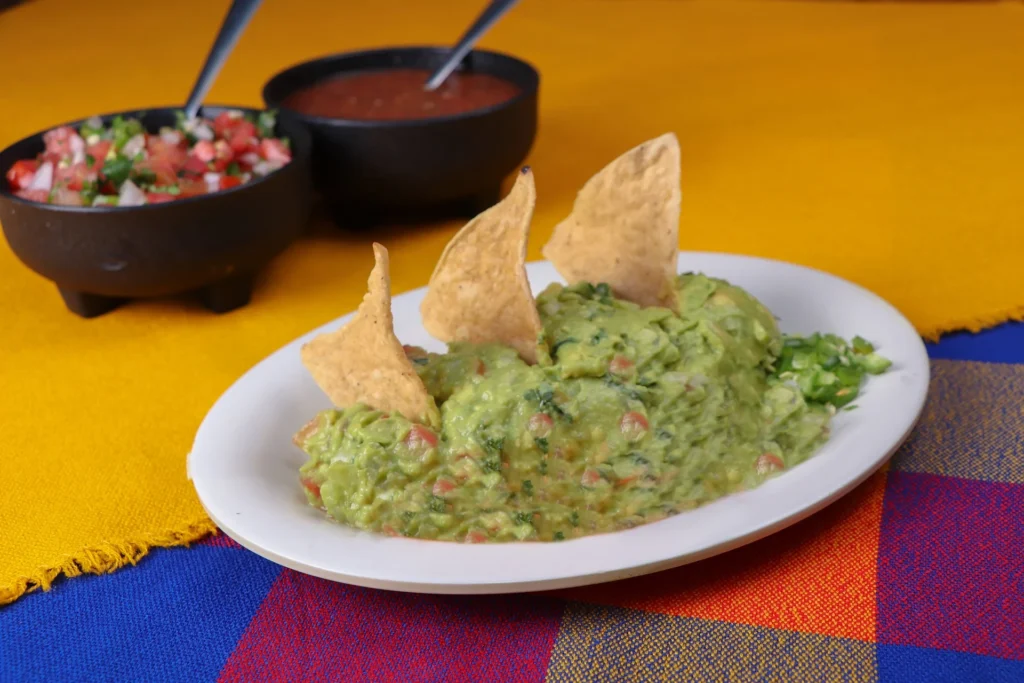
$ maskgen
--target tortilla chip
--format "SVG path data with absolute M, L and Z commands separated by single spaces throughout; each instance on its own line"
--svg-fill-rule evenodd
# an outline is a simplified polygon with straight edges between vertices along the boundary
M 442 254 L 430 280 L 428 292 L 421 306 L 423 325 L 433 336 L 445 342 L 502 343 L 512 347 L 529 363 L 536 363 L 537 340 L 542 328 L 525 269 L 526 244 L 536 198 L 532 171 L 524 167 L 507 197 L 472 220 L 453 237 Z
M 617 296 L 644 306 L 664 306 L 676 309 L 675 278 L 677 269 L 678 237 L 681 198 L 680 185 L 680 150 L 676 137 L 670 133 L 640 145 L 619 157 L 587 182 L 578 194 L 571 214 L 556 227 L 550 240 L 543 249 L 543 254 L 570 283 L 585 281 L 608 284 Z
M 374 243 L 375 265 L 369 277 L 367 293 L 353 319 L 336 331 L 319 335 L 301 348 L 302 361 L 319 386 L 338 408 L 363 403 L 380 410 L 400 413 L 411 420 L 435 424 L 439 421 L 435 403 L 394 334 L 391 301 L 388 251 L 381 245 Z

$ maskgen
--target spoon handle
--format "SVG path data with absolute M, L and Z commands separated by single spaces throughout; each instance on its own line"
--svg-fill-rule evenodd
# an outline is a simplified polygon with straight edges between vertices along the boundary
M 225 62 L 262 0 L 233 0 L 231 5 L 184 107 L 187 118 L 195 118 L 203 101 Z
M 492 0 L 478 18 L 469 28 L 449 54 L 448 58 L 430 77 L 423 88 L 428 91 L 436 90 L 455 69 L 487 30 L 518 2 L 518 0 Z

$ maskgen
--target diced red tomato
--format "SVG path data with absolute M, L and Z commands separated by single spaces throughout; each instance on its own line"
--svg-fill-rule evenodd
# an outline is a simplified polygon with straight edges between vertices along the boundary
M 166 193 L 147 192 L 146 195 L 148 203 L 153 204 L 164 203 L 176 200 L 177 199 L 177 195 Z
M 92 167 L 98 170 L 102 168 L 105 162 L 106 157 L 113 143 L 107 140 L 102 140 L 86 148 L 86 152 L 87 156 L 91 156 L 93 160 Z
M 97 172 L 89 167 L 85 161 L 81 163 L 63 167 L 58 166 L 55 170 L 54 177 L 54 186 L 63 186 L 70 190 L 78 192 L 82 190 L 85 183 L 95 181 L 97 177 Z
M 188 157 L 187 150 L 180 144 L 177 145 L 166 142 L 158 136 L 151 136 L 146 143 L 150 161 L 155 161 L 167 164 L 175 168 L 182 166 Z
M 756 461 L 755 466 L 757 473 L 761 475 L 766 475 L 772 472 L 779 471 L 785 469 L 785 463 L 780 457 L 770 452 L 766 452 L 759 456 Z
M 191 152 L 191 156 L 196 158 L 205 163 L 212 161 L 216 155 L 216 151 L 213 142 L 208 140 L 201 140 L 196 143 Z
M 529 419 L 527 428 L 531 435 L 538 438 L 542 438 L 548 436 L 552 431 L 554 423 L 552 418 L 547 414 L 538 412 L 531 416 Z
M 43 136 L 43 140 L 48 154 L 54 155 L 60 158 L 72 155 L 72 146 L 71 139 L 78 137 L 77 130 L 68 126 L 64 126 L 47 131 Z
M 239 112 L 223 111 L 213 120 L 213 129 L 216 136 L 221 137 L 225 137 L 228 132 L 243 122 L 248 123 Z
M 27 190 L 23 189 L 15 192 L 15 195 L 23 199 L 32 201 L 45 203 L 48 202 L 49 196 L 49 191 L 39 189 Z
M 154 184 L 160 186 L 170 186 L 177 183 L 178 178 L 173 165 L 163 160 L 152 158 L 136 164 L 136 168 L 151 171 L 155 176 Z
M 233 151 L 237 153 L 243 153 L 247 151 L 256 139 L 258 134 L 256 126 L 252 123 L 242 118 L 237 125 L 225 132 L 224 138 L 229 144 Z
M 270 138 L 260 141 L 260 152 L 262 157 L 268 161 L 278 161 L 286 163 L 291 161 L 291 153 L 281 140 L 273 138 Z
M 240 177 L 228 175 L 224 175 L 220 178 L 219 185 L 219 189 L 224 190 L 236 187 L 243 183 Z
M 404 440 L 405 445 L 411 450 L 416 451 L 423 451 L 435 447 L 438 442 L 437 436 L 429 429 L 421 425 L 415 424 L 412 427 Z
M 320 498 L 320 485 L 306 475 L 300 477 L 300 481 L 303 487 L 315 497 Z
M 20 160 L 15 162 L 7 172 L 6 178 L 9 185 L 13 190 L 22 190 L 30 185 L 39 166 L 39 162 L 35 160 Z
M 221 173 L 225 171 L 232 161 L 230 158 L 216 158 L 208 164 L 209 171 L 214 172 Z
M 592 488 L 602 481 L 602 477 L 599 471 L 593 468 L 587 468 L 583 473 L 581 479 L 581 483 L 583 487 Z
M 631 375 L 634 371 L 635 365 L 630 359 L 623 355 L 614 356 L 609 365 L 609 373 L 622 377 Z
M 649 424 L 646 418 L 642 413 L 635 411 L 629 411 L 624 414 L 620 420 L 619 426 L 622 433 L 626 440 L 632 442 L 638 441 L 643 438 L 649 428 Z
M 488 536 L 484 532 L 477 530 L 471 530 L 466 534 L 465 541 L 468 543 L 483 543 L 488 540 Z
M 435 481 L 432 491 L 434 496 L 445 497 L 450 493 L 456 489 L 456 485 L 450 480 L 444 478 L 440 478 Z
M 207 163 L 195 156 L 189 155 L 182 166 L 182 170 L 185 175 L 201 176 L 208 171 Z

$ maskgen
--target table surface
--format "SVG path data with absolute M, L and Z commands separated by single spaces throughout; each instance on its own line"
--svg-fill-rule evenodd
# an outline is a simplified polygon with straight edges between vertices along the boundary
M 764 540 L 711 560 L 644 578 L 556 594 L 476 598 L 403 595 L 332 584 L 282 569 L 216 536 L 185 549 L 157 549 L 121 572 L 63 580 L 0 608 L 0 680 L 249 680 L 434 681 L 749 680 L 1024 681 L 1024 325 L 1010 323 L 979 334 L 955 334 L 930 347 L 934 376 L 929 404 L 918 429 L 886 470 L 813 518 Z M 675 128 L 684 146 L 684 248 L 749 253 L 817 266 L 863 284 L 891 299 L 925 332 L 996 322 L 1024 311 L 1019 161 L 1023 154 L 1024 12 L 1020 3 L 923 4 L 630 0 L 526 1 L 488 36 L 487 45 L 534 56 L 543 74 L 540 134 L 530 160 L 539 180 L 532 258 L 588 174 L 634 143 Z M 218 319 L 177 300 L 138 304 L 88 323 L 62 313 L 55 291 L 1 248 L 0 414 L 31 429 L 8 431 L 0 441 L 5 474 L 27 454 L 53 465 L 43 487 L 7 486 L 0 500 L 0 534 L 18 526 L 31 568 L 111 533 L 130 535 L 202 514 L 183 472 L 184 453 L 205 410 L 238 375 L 278 345 L 353 307 L 361 295 L 370 256 L 367 238 L 320 227 L 271 265 L 249 308 Z M 114 0 L 96 8 L 67 0 L 35 0 L 0 15 L 0 40 L 12 60 L 0 88 L 0 146 L 51 124 L 105 111 L 163 104 L 183 97 L 226 3 L 185 0 L 168 13 L 146 3 Z M 476 0 L 436 4 L 394 0 L 386 17 L 376 3 L 266 2 L 213 90 L 212 100 L 256 105 L 260 83 L 278 68 L 320 53 L 391 43 L 443 42 L 480 6 Z M 396 292 L 421 286 L 455 224 L 381 233 L 392 254 Z M 127 483 L 143 479 L 160 501 L 129 521 L 122 511 L 140 505 Z M 97 473 L 123 477 L 105 499 L 96 492 Z M 0 536 L 0 569 L 23 569 L 8 561 L 6 538 Z

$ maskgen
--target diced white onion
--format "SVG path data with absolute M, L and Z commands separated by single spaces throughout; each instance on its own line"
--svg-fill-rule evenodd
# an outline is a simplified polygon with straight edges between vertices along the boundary
M 72 158 L 71 163 L 76 164 L 84 162 L 86 153 L 86 142 L 77 134 L 72 134 L 69 139 L 69 145 L 72 152 Z
M 32 180 L 26 188 L 29 190 L 43 190 L 48 191 L 52 189 L 53 183 L 54 168 L 52 162 L 47 161 L 40 166 L 36 171 Z
M 121 149 L 122 154 L 126 156 L 130 159 L 133 158 L 145 149 L 145 136 L 142 134 L 137 134 L 128 140 Z
M 259 163 L 262 160 L 258 154 L 251 152 L 241 155 L 239 158 L 240 161 L 252 167 Z
M 85 122 L 86 126 L 92 129 L 103 129 L 103 123 L 102 119 L 98 116 L 94 116 L 89 118 Z
M 142 190 L 130 180 L 126 180 L 121 186 L 118 198 L 118 206 L 140 206 L 146 204 L 146 197 Z
M 204 174 L 203 178 L 207 186 L 208 191 L 215 192 L 219 190 L 220 184 L 221 174 L 209 172 Z
M 204 123 L 197 123 L 190 132 L 199 140 L 214 140 L 214 132 L 209 126 Z
M 183 138 L 181 132 L 173 129 L 162 129 L 160 133 L 160 139 L 167 144 L 172 145 L 176 145 L 180 144 Z

